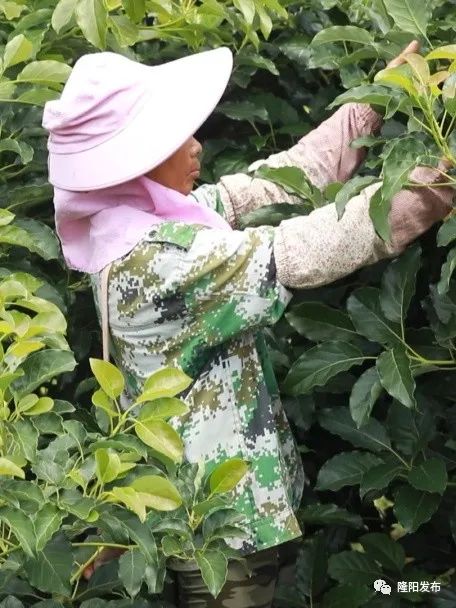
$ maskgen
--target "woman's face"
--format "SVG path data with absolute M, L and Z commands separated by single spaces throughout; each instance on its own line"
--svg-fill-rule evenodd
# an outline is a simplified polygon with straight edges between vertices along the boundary
M 175 190 L 187 196 L 192 190 L 194 181 L 200 176 L 200 165 L 199 156 L 202 150 L 202 146 L 194 137 L 190 137 L 176 152 L 162 163 L 145 175 L 160 184 Z

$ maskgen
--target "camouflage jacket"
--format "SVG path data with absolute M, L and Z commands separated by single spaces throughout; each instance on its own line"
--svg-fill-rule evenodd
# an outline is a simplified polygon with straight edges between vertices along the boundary
M 138 393 L 145 379 L 154 371 L 163 366 L 181 367 L 194 381 L 184 397 L 190 411 L 185 417 L 171 421 L 184 439 L 186 459 L 193 462 L 205 460 L 210 469 L 223 459 L 237 456 L 250 462 L 250 471 L 235 491 L 234 504 L 245 515 L 249 537 L 241 544 L 233 544 L 248 554 L 292 539 L 302 534 L 293 511 L 299 506 L 303 483 L 301 461 L 281 405 L 277 384 L 265 344 L 262 328 L 275 323 L 283 313 L 293 294 L 277 281 L 273 250 L 274 229 L 266 227 L 229 232 L 176 222 L 165 222 L 148 232 L 132 251 L 112 264 L 108 287 L 108 308 L 112 356 L 127 378 L 128 394 L 123 396 L 126 400 Z M 91 276 L 99 317 L 100 277 L 99 273 Z M 208 190 L 204 189 L 202 204 L 208 204 Z M 215 207 L 217 196 L 214 188 L 212 201 Z

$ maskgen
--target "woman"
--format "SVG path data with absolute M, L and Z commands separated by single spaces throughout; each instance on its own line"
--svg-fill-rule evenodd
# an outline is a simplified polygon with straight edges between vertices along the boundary
M 387 245 L 376 236 L 368 214 L 369 201 L 378 186 L 369 187 L 349 202 L 340 222 L 333 205 L 328 205 L 305 216 L 286 220 L 278 226 L 236 230 L 241 215 L 263 205 L 298 200 L 274 184 L 242 174 L 223 177 L 216 186 L 201 186 L 189 196 L 199 172 L 200 145 L 192 136 L 214 108 L 226 87 L 233 63 L 229 50 L 221 48 L 155 67 L 144 66 L 109 52 L 83 56 L 76 64 L 61 97 L 46 105 L 43 124 L 49 131 L 49 178 L 55 189 L 56 226 L 68 266 L 91 274 L 98 314 L 108 314 L 112 357 L 128 379 L 123 406 L 137 394 L 145 378 L 162 366 L 179 366 L 194 380 L 183 396 L 191 410 L 179 423 L 189 461 L 205 460 L 210 466 L 227 457 L 239 456 L 251 462 L 250 471 L 234 494 L 233 503 L 245 515 L 248 538 L 237 546 L 248 559 L 254 575 L 249 579 L 232 564 L 227 583 L 216 601 L 210 597 L 199 580 L 179 579 L 179 606 L 218 606 L 240 608 L 271 605 L 278 569 L 278 548 L 302 535 L 295 513 L 302 494 L 304 472 L 280 401 L 279 392 L 261 329 L 278 321 L 293 296 L 289 288 L 307 288 L 329 283 L 379 259 L 393 256 L 449 212 L 453 193 L 450 188 L 418 188 L 399 193 L 393 200 L 391 213 L 392 245 Z M 294 165 L 301 167 L 317 187 L 350 178 L 364 157 L 365 151 L 348 147 L 353 139 L 376 131 L 382 122 L 378 114 L 366 105 L 346 105 L 292 148 L 263 161 L 271 167 Z M 438 181 L 438 171 L 418 168 L 412 178 L 431 184 Z M 105 348 L 108 334 L 106 320 L 103 328 Z M 416 51 L 418 43 L 412 43 L 405 52 Z M 390 65 L 401 64 L 401 56 Z

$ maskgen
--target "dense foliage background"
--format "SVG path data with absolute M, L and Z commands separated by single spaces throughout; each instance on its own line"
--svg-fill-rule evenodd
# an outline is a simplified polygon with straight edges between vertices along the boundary
M 61 534 L 78 519 L 90 523 L 93 505 L 62 500 L 59 511 L 32 517 L 38 505 L 66 483 L 70 492 L 82 481 L 64 464 L 107 423 L 98 409 L 94 418 L 91 397 L 97 386 L 88 359 L 100 354 L 100 336 L 86 277 L 65 269 L 53 230 L 51 189 L 46 180 L 46 139 L 40 124 L 43 103 L 58 95 L 75 60 L 83 53 L 105 48 L 152 64 L 225 43 L 236 53 L 234 74 L 222 103 L 198 135 L 204 144 L 204 181 L 215 181 L 223 174 L 246 170 L 252 161 L 290 146 L 328 114 L 328 106 L 334 99 L 367 101 L 383 108 L 387 120 L 380 136 L 359 143 L 369 146 L 369 154 L 357 179 L 341 190 L 338 183 L 319 195 L 297 176 L 287 186 L 302 195 L 306 211 L 335 199 L 342 213 L 347 196 L 382 175 L 402 188 L 416 163 L 436 164 L 443 142 L 425 127 L 432 114 L 453 155 L 454 81 L 455 46 L 437 55 L 432 68 L 446 70 L 446 93 L 411 66 L 400 81 L 371 84 L 375 75 L 412 37 L 421 39 L 424 54 L 453 42 L 456 8 L 451 0 L 306 0 L 298 3 L 273 0 L 188 0 L 155 2 L 150 0 L 0 0 L 2 58 L 0 86 L 0 207 L 1 274 L 10 281 L 1 291 L 0 328 L 4 349 L 0 383 L 1 397 L 16 404 L 9 409 L 0 402 L 0 479 L 1 495 L 0 596 L 5 607 L 73 604 L 96 608 L 107 603 L 144 606 L 157 598 L 147 594 L 155 584 L 142 585 L 123 562 L 122 584 L 118 585 L 119 563 L 108 565 L 88 584 L 68 588 L 67 571 L 75 582 L 74 561 L 62 560 Z M 305 533 L 299 553 L 295 588 L 277 589 L 277 606 L 333 608 L 428 606 L 446 608 L 456 606 L 455 569 L 456 516 L 455 511 L 456 419 L 454 386 L 456 321 L 453 240 L 456 234 L 452 218 L 438 234 L 435 228 L 396 261 L 377 264 L 325 288 L 296 292 L 284 318 L 267 334 L 287 410 L 301 448 L 307 479 L 300 517 Z M 23 512 L 34 527 L 30 550 L 9 551 L 20 538 L 21 524 L 4 515 L 7 508 Z M 293 211 L 279 205 L 245 218 L 245 224 L 277 223 Z M 385 219 L 392 190 L 383 188 L 372 213 L 377 229 L 387 238 Z M 442 591 L 418 590 L 396 593 L 397 581 L 441 582 Z M 391 595 L 375 593 L 372 583 L 380 577 L 393 587 Z M 45 489 L 43 496 L 30 497 L 30 484 L 37 479 Z M 53 409 L 49 401 L 21 400 L 31 393 L 55 398 Z M 28 321 L 17 311 L 27 301 L 32 314 Z M 407 82 L 431 92 L 413 94 Z M 195 483 L 195 472 L 178 486 Z M 131 441 L 116 448 L 134 451 Z

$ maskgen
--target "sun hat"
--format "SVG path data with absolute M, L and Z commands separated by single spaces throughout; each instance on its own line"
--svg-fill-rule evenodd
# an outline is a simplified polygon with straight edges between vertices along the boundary
M 73 191 L 88 191 L 106 188 L 126 182 L 146 173 L 171 156 L 201 125 L 215 108 L 225 89 L 231 73 L 233 60 L 231 51 L 226 46 L 217 49 L 194 54 L 156 66 L 148 66 L 111 52 L 94 53 L 82 56 L 75 64 L 60 98 L 46 103 L 43 115 L 43 125 L 50 133 L 48 140 L 49 157 L 48 162 L 49 180 L 55 187 Z

